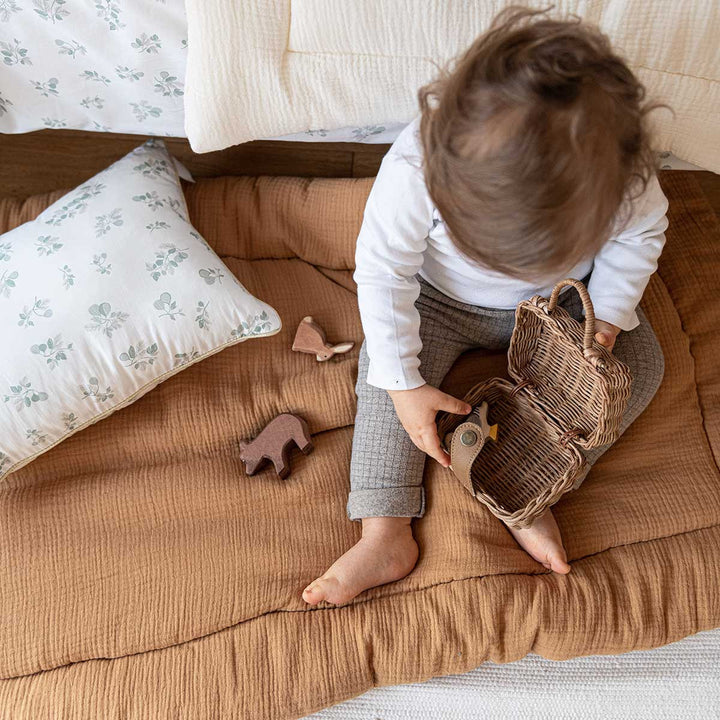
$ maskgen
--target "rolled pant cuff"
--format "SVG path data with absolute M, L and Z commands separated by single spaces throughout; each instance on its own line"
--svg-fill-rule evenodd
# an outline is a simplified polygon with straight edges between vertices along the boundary
M 351 491 L 348 498 L 347 507 L 348 518 L 352 520 L 360 520 L 367 517 L 422 517 L 425 511 L 425 494 L 423 486 L 405 486 L 392 488 L 360 490 Z

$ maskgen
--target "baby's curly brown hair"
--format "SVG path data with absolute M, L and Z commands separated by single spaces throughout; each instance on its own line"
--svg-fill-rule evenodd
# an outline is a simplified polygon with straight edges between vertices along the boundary
M 419 91 L 424 173 L 427 188 L 457 249 L 481 266 L 513 277 L 536 281 L 563 274 L 584 259 L 592 257 L 609 238 L 616 222 L 622 222 L 624 202 L 641 193 L 657 168 L 651 147 L 646 115 L 657 105 L 645 103 L 645 89 L 600 31 L 576 18 L 566 21 L 552 19 L 547 12 L 514 7 L 504 10 L 449 70 Z

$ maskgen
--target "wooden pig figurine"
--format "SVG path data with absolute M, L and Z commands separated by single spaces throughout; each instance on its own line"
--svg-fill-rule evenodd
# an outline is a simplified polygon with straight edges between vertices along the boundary
M 256 438 L 250 441 L 239 440 L 240 456 L 246 467 L 247 475 L 254 475 L 266 461 L 271 461 L 279 477 L 285 479 L 290 473 L 289 454 L 291 443 L 295 443 L 304 454 L 308 454 L 313 447 L 307 424 L 301 417 L 288 413 L 284 413 L 273 419 L 260 433 Z
M 315 354 L 318 361 L 325 361 L 337 354 L 341 354 L 346 353 L 353 348 L 354 342 L 347 342 L 331 345 L 327 343 L 325 333 L 321 327 L 315 323 L 311 316 L 305 316 L 298 326 L 292 347 L 292 351 Z

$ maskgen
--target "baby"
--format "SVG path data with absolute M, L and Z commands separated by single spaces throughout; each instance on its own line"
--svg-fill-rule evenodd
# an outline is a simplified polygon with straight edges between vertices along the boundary
M 355 278 L 365 339 L 360 355 L 348 518 L 362 521 L 362 538 L 302 593 L 306 603 L 345 603 L 364 590 L 402 578 L 412 570 L 419 556 L 410 521 L 424 514 L 423 472 L 426 454 L 446 468 L 450 463 L 434 424 L 438 410 L 464 415 L 472 408 L 437 388 L 460 354 L 472 348 L 507 349 L 513 328 L 515 304 L 536 294 L 548 296 L 555 282 L 569 276 L 585 280 L 598 318 L 596 339 L 630 367 L 634 385 L 621 428 L 623 432 L 649 403 L 663 378 L 663 357 L 655 335 L 638 305 L 665 243 L 667 201 L 657 181 L 646 124 L 645 90 L 599 31 L 578 21 L 555 21 L 542 12 L 513 9 L 502 14 L 457 62 L 453 70 L 419 91 L 421 115 L 403 130 L 383 161 L 367 203 L 357 245 Z M 525 530 L 509 529 L 516 540 L 535 560 L 558 574 L 570 571 L 558 526 L 549 510 Z M 583 310 L 575 292 L 562 292 L 559 304 L 581 322 Z M 585 453 L 589 468 L 608 446 Z

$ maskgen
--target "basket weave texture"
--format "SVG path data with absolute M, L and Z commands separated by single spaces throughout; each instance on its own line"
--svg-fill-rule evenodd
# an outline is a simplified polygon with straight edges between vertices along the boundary
M 471 487 L 466 488 L 496 516 L 512 527 L 525 528 L 570 489 L 585 467 L 585 460 L 578 448 L 588 449 L 614 442 L 618 435 L 620 422 L 630 394 L 631 380 L 629 368 L 594 340 L 596 319 L 586 287 L 576 279 L 566 279 L 556 285 L 549 300 L 538 296 L 520 303 L 516 310 L 516 322 L 508 353 L 509 372 L 515 383 L 495 377 L 472 387 L 464 399 L 476 410 L 483 401 L 489 405 L 488 421 L 499 425 L 497 441 L 486 441 L 470 470 Z M 586 318 L 584 328 L 557 304 L 560 290 L 567 285 L 573 286 L 582 298 Z M 465 420 L 473 418 L 443 413 L 438 420 L 439 437 L 446 438 Z

